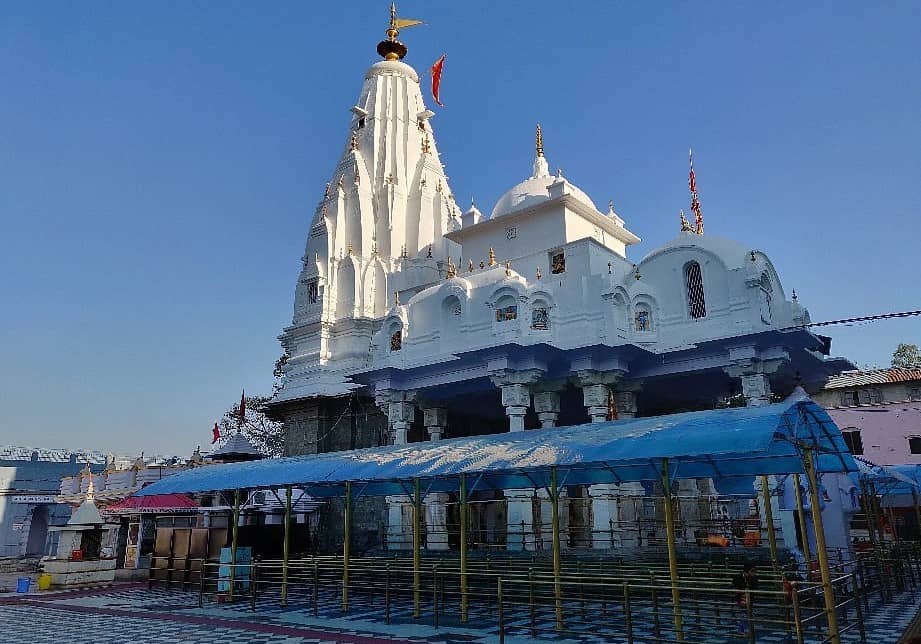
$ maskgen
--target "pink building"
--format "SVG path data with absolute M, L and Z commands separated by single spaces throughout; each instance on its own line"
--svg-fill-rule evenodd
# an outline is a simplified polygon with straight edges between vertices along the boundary
M 813 399 L 825 408 L 842 431 L 852 453 L 864 456 L 873 462 L 884 465 L 901 464 L 921 464 L 921 369 L 890 368 L 868 371 L 850 371 L 831 378 L 824 389 L 814 395 Z

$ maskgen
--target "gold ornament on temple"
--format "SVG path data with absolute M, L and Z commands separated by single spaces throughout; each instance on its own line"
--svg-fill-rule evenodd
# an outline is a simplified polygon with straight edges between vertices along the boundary
M 536 154 L 539 158 L 544 156 L 543 140 L 542 131 L 541 125 L 538 123 L 536 127 Z
M 497 265 L 495 252 L 492 246 L 489 248 L 488 261 L 488 265 L 491 267 Z

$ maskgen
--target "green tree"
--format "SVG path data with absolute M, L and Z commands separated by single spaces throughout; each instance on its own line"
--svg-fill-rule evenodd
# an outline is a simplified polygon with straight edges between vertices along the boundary
M 891 363 L 892 367 L 909 368 L 921 368 L 921 349 L 915 344 L 900 343 L 895 350 L 893 354 Z
M 225 412 L 220 422 L 221 434 L 225 439 L 238 430 L 258 449 L 270 457 L 276 457 L 282 455 L 284 438 L 283 433 L 283 424 L 268 418 L 264 411 L 266 403 L 271 399 L 263 396 L 245 396 L 245 417 L 241 426 L 239 412 L 240 402 L 236 403 Z

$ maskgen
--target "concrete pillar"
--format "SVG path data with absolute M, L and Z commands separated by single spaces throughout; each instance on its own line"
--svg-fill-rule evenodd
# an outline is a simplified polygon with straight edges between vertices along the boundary
M 524 418 L 530 403 L 530 391 L 528 385 L 524 384 L 510 383 L 501 385 L 502 399 L 502 404 L 505 408 L 507 416 L 509 420 L 509 432 L 524 431 Z
M 635 418 L 637 414 L 637 404 L 636 400 L 637 396 L 638 388 L 628 388 L 624 385 L 620 385 L 616 387 L 615 395 L 615 401 L 618 417 L 618 419 L 628 419 Z
M 592 516 L 593 520 L 592 533 L 592 548 L 597 549 L 608 549 L 616 547 L 619 535 L 615 534 L 614 527 L 618 517 L 617 484 L 599 484 L 589 486 L 589 491 L 592 501 Z
M 541 428 L 551 428 L 556 426 L 560 410 L 560 393 L 557 391 L 540 391 L 534 393 L 533 398 L 535 411 L 541 423 Z
M 412 501 L 408 495 L 392 495 L 385 497 L 387 508 L 387 549 L 392 550 L 409 550 L 412 546 L 412 528 L 410 514 Z
M 607 420 L 609 409 L 610 387 L 606 384 L 596 383 L 598 384 L 585 384 L 582 388 L 584 405 L 590 418 L 592 423 L 603 422 Z
M 425 408 L 423 411 L 424 424 L 431 440 L 434 441 L 441 440 L 444 436 L 447 426 L 447 411 L 443 408 Z
M 761 406 L 770 404 L 771 394 L 770 383 L 767 375 L 760 373 L 746 374 L 741 376 L 742 393 L 746 400 L 747 406 Z
M 414 396 L 408 392 L 394 392 L 388 407 L 388 417 L 392 432 L 393 444 L 399 445 L 408 443 L 408 431 L 415 419 L 415 413 Z
M 504 494 L 506 498 L 507 534 L 507 551 L 533 551 L 535 546 L 534 533 L 533 502 L 534 489 L 517 489 L 515 490 L 505 490 Z

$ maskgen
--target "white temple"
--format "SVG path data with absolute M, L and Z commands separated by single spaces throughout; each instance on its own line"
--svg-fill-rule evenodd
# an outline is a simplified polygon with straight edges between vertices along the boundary
M 610 203 L 604 210 L 562 173 L 551 174 L 539 125 L 529 177 L 508 189 L 486 216 L 474 206 L 462 213 L 445 176 L 417 72 L 401 60 L 406 53 L 393 22 L 378 50 L 385 59 L 368 68 L 356 105 L 351 106 L 343 151 L 312 217 L 296 291 L 293 321 L 279 336 L 287 356 L 282 387 L 271 404 L 272 414 L 286 422 L 286 454 L 295 454 L 573 424 L 712 407 L 735 398 L 755 406 L 790 393 L 796 385 L 819 387 L 843 362 L 827 358 L 829 341 L 804 329 L 809 314 L 794 296 L 789 298 L 769 257 L 756 247 L 707 234 L 681 217 L 681 233 L 639 260 L 628 258 L 628 247 L 640 241 Z M 532 491 L 509 491 L 509 499 L 522 492 L 528 509 L 508 507 L 508 525 L 530 520 Z M 590 490 L 596 525 L 607 526 L 609 512 L 603 511 L 606 490 Z M 391 511 L 390 535 L 399 519 Z

